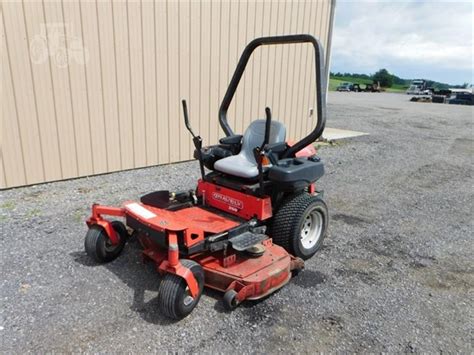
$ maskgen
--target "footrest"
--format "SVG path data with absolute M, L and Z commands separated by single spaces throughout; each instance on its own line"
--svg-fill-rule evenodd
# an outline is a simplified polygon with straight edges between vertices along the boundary
M 247 249 L 256 244 L 260 243 L 264 240 L 268 238 L 265 234 L 259 234 L 253 233 L 248 231 L 231 238 L 229 241 L 232 245 L 233 248 L 238 251 L 243 251 Z

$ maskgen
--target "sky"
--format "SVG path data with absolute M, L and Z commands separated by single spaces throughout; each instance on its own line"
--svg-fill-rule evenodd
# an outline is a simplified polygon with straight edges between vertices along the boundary
M 396 1 L 382 0 L 337 0 L 332 42 L 331 65 L 331 72 L 343 72 L 371 74 L 384 67 L 391 73 L 405 79 L 422 78 L 452 84 L 473 83 L 473 59 L 474 7 L 471 1 L 440 1 L 400 0 Z

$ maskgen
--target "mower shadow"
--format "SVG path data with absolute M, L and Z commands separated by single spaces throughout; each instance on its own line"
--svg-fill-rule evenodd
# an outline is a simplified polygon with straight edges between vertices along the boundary
M 241 309 L 250 310 L 255 307 L 264 302 L 267 298 L 271 297 L 276 294 L 280 291 L 280 288 L 269 295 L 257 300 L 246 300 L 237 307 L 237 309 Z M 206 291 L 215 293 L 215 298 L 219 301 L 214 304 L 214 310 L 219 313 L 231 313 L 235 311 L 236 310 L 228 310 L 225 308 L 222 300 L 223 294 L 213 290 L 208 290 Z
M 142 319 L 150 323 L 160 325 L 170 325 L 177 322 L 162 315 L 159 310 L 157 295 L 161 280 L 161 276 L 156 270 L 152 263 L 143 263 L 141 256 L 142 249 L 137 241 L 131 240 L 126 245 L 122 253 L 117 259 L 112 262 L 104 264 L 95 263 L 84 251 L 77 251 L 70 254 L 74 261 L 85 266 L 94 268 L 99 267 L 103 267 L 110 271 L 115 275 L 128 287 L 133 290 L 133 300 L 130 309 L 138 313 Z M 205 288 L 203 294 L 216 300 L 215 310 L 219 312 L 228 312 L 224 307 L 222 301 L 223 294 L 217 291 Z
M 135 241 L 130 241 L 125 247 L 121 255 L 113 262 L 102 264 L 97 263 L 90 259 L 84 251 L 74 252 L 70 254 L 76 262 L 85 266 L 94 268 L 99 267 L 105 268 L 115 275 L 128 287 L 133 291 L 133 297 L 130 309 L 138 313 L 142 319 L 150 323 L 160 325 L 170 325 L 176 322 L 164 316 L 159 312 L 157 296 L 159 287 L 161 280 L 160 274 L 156 271 L 153 264 L 149 263 L 143 263 L 141 257 L 141 249 L 139 243 Z
M 122 253 L 117 259 L 112 262 L 104 264 L 95 263 L 84 251 L 77 251 L 70 254 L 74 261 L 82 265 L 93 268 L 100 267 L 104 267 L 115 275 L 128 287 L 133 290 L 133 298 L 130 309 L 138 313 L 142 319 L 150 323 L 160 325 L 170 325 L 177 322 L 162 315 L 159 310 L 157 295 L 161 280 L 161 277 L 152 262 L 143 263 L 141 255 L 142 249 L 138 241 L 132 239 L 126 245 Z M 325 282 L 326 275 L 310 270 L 304 270 L 291 281 L 303 288 L 311 288 L 316 286 L 317 284 Z M 223 293 L 209 288 L 204 288 L 203 295 L 215 299 L 214 310 L 219 313 L 232 313 L 228 310 L 224 307 L 223 298 Z M 259 300 L 248 300 L 237 307 L 246 311 L 250 311 L 268 298 L 280 292 L 281 288 Z

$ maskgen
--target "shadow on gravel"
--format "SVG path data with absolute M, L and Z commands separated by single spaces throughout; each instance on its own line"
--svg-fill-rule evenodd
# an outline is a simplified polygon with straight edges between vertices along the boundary
M 151 262 L 143 263 L 141 256 L 142 249 L 137 241 L 129 241 L 122 253 L 117 259 L 110 263 L 100 264 L 90 259 L 84 251 L 77 251 L 69 254 L 74 261 L 84 266 L 95 268 L 105 268 L 114 274 L 134 292 L 133 297 L 133 302 L 130 308 L 141 316 L 146 321 L 153 324 L 166 325 L 177 322 L 162 316 L 159 310 L 157 295 L 161 280 L 161 277 Z M 203 295 L 212 298 L 216 301 L 214 308 L 221 313 L 228 312 L 224 307 L 222 300 L 223 294 L 219 292 L 208 288 L 204 288 Z M 151 292 L 155 294 L 153 298 L 147 301 L 145 298 L 145 292 Z
M 160 325 L 170 325 L 176 322 L 165 317 L 159 312 L 157 295 L 161 279 L 159 274 L 152 263 L 143 263 L 141 257 L 141 249 L 138 242 L 133 241 L 128 243 L 120 256 L 112 262 L 104 264 L 99 264 L 91 260 L 84 251 L 78 251 L 70 253 L 75 262 L 88 267 L 98 268 L 103 267 L 110 271 L 114 274 L 133 291 L 133 300 L 130 308 L 141 316 L 147 322 Z M 146 293 L 150 292 L 156 295 L 147 301 Z
M 133 302 L 130 308 L 141 316 L 146 321 L 153 324 L 166 325 L 176 323 L 174 321 L 162 316 L 159 310 L 157 295 L 161 280 L 161 277 L 151 262 L 143 263 L 141 256 L 141 248 L 138 242 L 132 240 L 127 243 L 121 255 L 113 262 L 102 264 L 97 263 L 90 259 L 84 251 L 76 251 L 69 254 L 75 262 L 87 267 L 96 268 L 105 268 L 114 274 L 133 291 Z M 326 281 L 326 275 L 319 272 L 307 269 L 302 271 L 289 281 L 303 288 L 313 288 Z M 205 288 L 202 294 L 215 300 L 214 309 L 220 313 L 230 313 L 225 308 L 222 301 L 223 293 L 207 288 Z M 248 300 L 239 306 L 245 312 L 255 312 L 255 307 L 268 298 L 279 292 L 281 289 L 259 300 Z M 146 300 L 145 294 L 150 292 L 155 295 L 152 299 Z
M 300 272 L 297 276 L 293 278 L 290 282 L 303 288 L 310 288 L 308 289 L 314 288 L 318 285 L 325 282 L 327 278 L 326 275 L 320 272 L 306 269 Z
M 346 214 L 342 213 L 336 213 L 331 216 L 331 219 L 335 221 L 341 221 L 349 225 L 362 225 L 371 223 L 372 222 L 364 218 L 353 215 Z
M 305 269 L 291 279 L 289 282 L 303 288 L 313 288 L 320 284 L 325 282 L 327 278 L 325 274 L 315 271 Z M 261 303 L 265 304 L 265 300 L 278 294 L 285 286 L 258 300 L 247 300 L 238 307 L 245 315 L 250 311 L 252 321 L 258 320 L 258 313 L 266 314 L 258 307 Z M 205 294 L 217 300 L 213 308 L 219 313 L 231 313 L 224 306 L 222 300 L 223 294 L 217 291 L 209 289 L 205 289 Z
M 259 311 L 258 305 L 266 303 L 264 301 L 273 296 L 279 293 L 282 288 L 281 288 L 260 299 L 254 300 L 247 300 L 238 306 L 238 309 L 242 310 L 243 313 L 246 314 L 250 311 L 254 320 L 255 320 L 256 315 Z M 207 289 L 207 292 L 211 294 L 209 296 L 215 298 L 218 302 L 214 305 L 214 309 L 219 313 L 230 313 L 234 311 L 230 311 L 225 308 L 222 300 L 223 298 L 223 293 L 218 292 L 213 290 Z
M 102 264 L 99 264 L 94 261 L 87 255 L 85 251 L 78 251 L 74 252 L 71 252 L 69 255 L 73 258 L 75 262 L 80 264 L 84 266 L 91 267 L 102 266 Z

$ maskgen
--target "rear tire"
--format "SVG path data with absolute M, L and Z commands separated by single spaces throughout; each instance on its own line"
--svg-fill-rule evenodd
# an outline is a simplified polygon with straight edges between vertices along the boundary
M 282 202 L 271 223 L 271 236 L 274 243 L 283 247 L 290 253 L 305 260 L 310 258 L 321 248 L 323 240 L 326 234 L 328 223 L 328 212 L 327 205 L 320 197 L 311 195 L 307 193 L 289 197 L 289 198 Z
M 103 227 L 96 225 L 92 225 L 89 229 L 86 235 L 84 244 L 86 253 L 97 262 L 102 263 L 109 262 L 117 258 L 124 248 L 128 234 L 126 228 L 122 222 L 118 221 L 113 221 L 111 224 L 119 239 L 119 243 L 113 246 Z
M 197 263 L 191 260 L 185 259 L 181 259 L 180 261 L 183 266 L 191 270 L 199 286 L 199 292 L 196 298 L 192 298 L 189 292 L 186 281 L 180 276 L 172 274 L 166 274 L 161 282 L 159 289 L 158 302 L 159 308 L 162 314 L 169 318 L 179 320 L 184 318 L 191 313 L 198 303 L 202 294 L 204 283 L 204 272 L 202 267 Z

